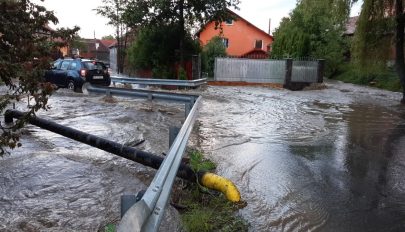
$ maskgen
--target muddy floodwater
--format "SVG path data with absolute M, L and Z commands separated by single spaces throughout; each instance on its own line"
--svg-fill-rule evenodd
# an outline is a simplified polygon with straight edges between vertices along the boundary
M 120 219 L 120 196 L 124 194 L 134 194 L 141 190 L 145 190 L 155 174 L 154 170 L 45 130 L 30 125 L 22 131 L 22 139 L 23 147 L 12 151 L 10 155 L 0 159 L 0 231 L 104 231 L 106 224 L 115 223 Z M 44 112 L 40 112 L 39 116 L 67 126 L 130 146 L 135 145 L 142 140 L 146 140 L 136 148 L 160 155 L 168 150 L 169 146 L 168 136 L 169 132 L 169 126 L 181 126 L 184 119 L 184 106 L 177 104 L 151 102 L 139 99 L 118 98 L 110 99 L 100 96 L 87 96 L 69 91 L 65 89 L 59 89 L 50 99 L 51 110 Z M 173 222 L 164 226 L 167 231 L 172 231 L 179 226 L 178 214 L 169 206 L 170 218 L 174 218 Z M 22 103 L 17 106 L 23 110 L 26 103 Z
M 405 107 L 399 105 L 400 94 L 335 82 L 329 82 L 326 89 L 294 92 L 276 89 L 255 87 L 206 87 L 198 90 L 182 91 L 203 95 L 203 101 L 190 145 L 201 150 L 218 165 L 217 173 L 230 179 L 237 185 L 248 206 L 238 212 L 250 223 L 250 231 L 405 231 Z M 0 159 L 0 231 L 93 231 L 102 230 L 106 224 L 119 221 L 119 198 L 122 193 L 133 193 L 146 188 L 155 172 L 151 169 L 32 126 L 28 126 L 23 132 L 23 147 Z M 185 117 L 183 105 L 122 98 L 115 98 L 113 102 L 100 96 L 87 96 L 60 90 L 50 100 L 51 110 L 39 114 L 45 118 L 130 146 L 145 138 L 145 142 L 137 148 L 159 154 L 168 150 L 168 126 L 180 126 Z M 174 218 L 172 227 L 164 227 L 166 231 L 173 231 L 179 220 Z M 175 214 L 173 208 L 169 208 L 170 215 Z
M 248 205 L 241 213 L 251 223 L 251 231 L 405 231 L 405 107 L 398 105 L 401 96 L 395 93 L 338 83 L 328 83 L 328 89 L 323 90 L 295 92 L 254 88 L 219 87 L 208 89 L 200 117 L 201 146 L 206 153 L 219 164 L 219 173 L 232 179 L 239 187 Z

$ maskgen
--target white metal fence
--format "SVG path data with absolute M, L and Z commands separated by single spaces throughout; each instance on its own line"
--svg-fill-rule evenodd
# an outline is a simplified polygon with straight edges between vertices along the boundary
M 267 83 L 284 83 L 286 64 L 284 60 L 269 60 L 247 59 L 225 58 L 216 58 L 215 63 L 215 72 L 214 76 L 216 81 L 244 82 Z
M 282 60 L 258 59 L 224 58 L 216 58 L 215 65 L 214 77 L 216 81 L 238 82 L 259 83 L 275 83 L 279 84 L 296 83 L 314 83 L 323 79 L 318 77 L 324 73 L 319 70 L 323 68 L 319 60 Z

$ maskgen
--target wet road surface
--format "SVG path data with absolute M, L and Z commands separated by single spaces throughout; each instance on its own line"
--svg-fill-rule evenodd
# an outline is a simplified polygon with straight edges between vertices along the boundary
M 405 109 L 398 104 L 400 96 L 395 93 L 334 82 L 328 84 L 328 89 L 296 92 L 266 88 L 234 87 L 208 87 L 190 92 L 202 94 L 204 99 L 190 145 L 201 149 L 218 164 L 218 173 L 233 180 L 241 190 L 243 198 L 249 203 L 240 213 L 251 225 L 250 231 L 405 231 Z M 23 147 L 0 160 L 0 231 L 93 231 L 102 230 L 106 224 L 119 220 L 119 196 L 124 193 L 133 193 L 146 188 L 154 174 L 153 170 L 29 125 L 23 132 Z M 128 145 L 134 144 L 141 139 L 147 140 L 138 148 L 158 154 L 168 151 L 168 127 L 174 125 L 181 125 L 185 109 L 180 105 L 120 98 L 110 103 L 101 97 L 85 96 L 60 90 L 50 99 L 52 109 L 39 115 L 65 125 Z

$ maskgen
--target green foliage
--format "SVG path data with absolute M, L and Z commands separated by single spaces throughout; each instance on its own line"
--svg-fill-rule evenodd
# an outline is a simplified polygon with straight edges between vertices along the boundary
M 28 108 L 27 116 L 17 122 L 14 126 L 6 127 L 0 124 L 1 137 L 0 142 L 0 156 L 4 154 L 7 146 L 11 148 L 21 146 L 17 130 L 23 126 L 25 120 L 41 109 L 47 109 L 48 98 L 55 88 L 49 83 L 44 83 L 43 76 L 46 69 L 50 68 L 50 63 L 54 52 L 59 50 L 59 48 L 71 42 L 79 28 L 51 30 L 46 26 L 49 22 L 58 23 L 57 19 L 51 11 L 47 11 L 45 7 L 32 3 L 28 0 L 21 1 L 4 0 L 0 2 L 0 75 L 1 81 L 10 89 L 9 94 L 0 96 L 0 112 L 3 112 L 9 104 L 24 99 L 29 95 L 34 102 Z M 58 42 L 62 38 L 65 42 Z
M 231 232 L 236 231 L 248 231 L 248 223 L 241 217 L 235 214 L 238 209 L 247 206 L 244 202 L 234 204 L 228 201 L 223 194 L 212 194 L 204 188 L 197 184 L 191 184 L 188 188 L 183 189 L 176 194 L 176 198 L 173 199 L 177 205 L 184 206 L 184 210 L 180 211 L 182 219 L 184 230 L 190 232 L 227 231 Z M 197 150 L 194 150 L 188 153 L 190 160 L 190 165 L 195 173 L 204 170 L 212 170 L 216 168 L 216 166 L 212 161 L 205 159 L 203 153 Z
M 184 205 L 188 208 L 181 215 L 184 229 L 189 232 L 200 232 L 221 231 L 225 232 L 244 231 L 248 231 L 248 224 L 244 219 L 234 214 L 240 206 L 233 204 L 225 199 L 224 195 L 216 196 L 210 194 L 202 193 L 196 185 L 192 185 L 190 188 L 185 190 L 182 197 L 181 196 L 179 205 Z
M 310 39 L 308 34 L 304 32 L 303 28 L 297 26 L 292 22 L 290 18 L 283 18 L 279 26 L 274 33 L 275 40 L 272 46 L 272 56 L 279 58 L 304 57 L 310 57 Z
M 212 162 L 212 161 L 205 159 L 203 153 L 199 151 L 195 150 L 189 153 L 190 161 L 190 165 L 193 171 L 197 173 L 198 172 L 203 170 L 207 171 L 214 170 L 216 167 L 215 163 Z
M 357 64 L 357 67 L 365 72 L 368 67 L 383 64 L 390 58 L 391 49 L 393 44 L 393 33 L 395 30 L 395 22 L 392 14 L 393 10 L 393 1 L 377 0 L 365 0 L 359 18 L 353 43 L 352 50 L 354 60 Z
M 115 232 L 116 230 L 116 226 L 113 224 L 108 224 L 105 228 L 105 230 L 103 231 L 108 232 Z
M 370 66 L 367 70 L 359 69 L 357 64 L 348 64 L 343 68 L 343 72 L 336 76 L 336 79 L 339 80 L 350 83 L 375 87 L 392 91 L 400 92 L 402 88 L 401 89 L 401 84 L 395 72 L 392 68 L 388 68 L 384 65 L 378 65 Z
M 152 69 L 154 77 L 165 78 L 174 78 L 175 76 L 174 64 L 179 61 L 179 57 L 175 55 L 179 50 L 179 46 L 178 41 L 180 36 L 179 29 L 174 26 L 162 26 L 158 27 L 143 28 L 138 35 L 136 42 L 131 45 L 128 50 L 128 61 L 130 66 L 135 70 L 148 69 Z M 195 54 L 199 52 L 199 47 L 198 42 L 193 40 L 189 34 L 187 34 L 184 44 L 184 49 L 187 54 Z
M 342 37 L 345 23 L 349 14 L 350 4 L 350 0 L 328 0 L 324 1 L 312 0 L 302 0 L 297 2 L 297 6 L 290 14 L 290 18 L 284 18 L 274 33 L 275 41 L 272 47 L 272 56 L 278 58 L 293 58 L 308 57 L 321 58 L 326 60 L 326 76 L 332 75 L 337 71 L 339 66 L 343 63 L 343 54 L 348 45 L 344 38 Z
M 178 51 L 176 56 L 179 56 L 180 63 L 184 66 L 184 59 L 187 52 L 185 45 L 188 37 L 187 28 L 192 28 L 196 26 L 201 26 L 209 20 L 213 20 L 217 22 L 221 22 L 229 18 L 230 15 L 227 9 L 232 7 L 236 8 L 240 1 L 238 0 L 201 0 L 197 1 L 193 0 L 166 1 L 158 0 L 150 0 L 146 1 L 142 0 L 133 0 L 135 1 L 130 1 L 123 16 L 124 22 L 134 28 L 156 28 L 165 30 L 165 27 L 169 26 L 177 32 L 176 37 L 170 38 L 171 42 L 174 38 L 178 47 Z M 159 49 L 162 45 L 160 43 Z
M 147 27 L 159 25 L 169 25 L 167 24 L 176 25 L 182 29 L 195 26 L 196 23 L 202 25 L 208 20 L 213 19 L 216 21 L 223 21 L 229 18 L 229 15 L 226 9 L 229 8 L 237 8 L 237 5 L 241 2 L 238 0 L 202 0 L 198 1 L 192 0 L 168 1 L 156 0 L 150 0 L 146 1 L 142 0 L 133 0 L 135 1 L 130 1 L 123 16 L 124 21 L 132 27 Z
M 96 13 L 109 19 L 108 24 L 116 28 L 115 29 L 117 44 L 117 69 L 118 73 L 122 73 L 124 69 L 124 63 L 126 55 L 125 51 L 127 48 L 128 30 L 128 26 L 126 22 L 123 17 L 125 11 L 128 7 L 129 0 L 102 0 L 102 5 L 94 9 Z
M 362 75 L 371 78 L 369 74 L 371 69 L 375 67 L 386 67 L 387 60 L 395 59 L 395 66 L 399 81 L 393 81 L 390 75 L 381 75 L 381 73 L 377 73 L 377 77 L 386 77 L 380 81 L 376 82 L 380 87 L 396 90 L 399 82 L 401 83 L 403 91 L 403 96 L 401 103 L 405 104 L 405 67 L 403 50 L 404 50 L 404 9 L 403 0 L 364 0 L 361 13 L 358 22 L 352 49 L 354 61 L 353 63 Z M 395 58 L 393 56 L 393 48 L 395 48 Z
M 187 74 L 184 68 L 180 67 L 178 71 L 178 79 L 181 80 L 187 80 Z
M 105 35 L 107 36 L 103 36 L 102 39 L 103 40 L 114 40 L 115 39 L 113 35 Z
M 80 50 L 82 52 L 86 52 L 84 53 L 88 52 L 88 48 L 86 43 L 84 42 L 83 42 L 82 38 L 79 37 L 81 36 L 75 36 L 71 42 L 69 43 L 69 47 L 71 48 L 75 48 Z
M 216 36 L 211 39 L 204 48 L 202 54 L 202 69 L 206 72 L 207 72 L 210 77 L 214 77 L 214 72 L 215 58 L 218 57 L 223 57 L 227 55 L 226 50 L 226 48 L 222 41 L 221 37 Z

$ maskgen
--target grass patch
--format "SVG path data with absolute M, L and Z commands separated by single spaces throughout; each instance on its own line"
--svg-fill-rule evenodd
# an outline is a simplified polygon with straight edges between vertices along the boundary
M 188 154 L 190 159 L 190 165 L 194 172 L 198 172 L 202 170 L 204 170 L 208 171 L 216 169 L 216 164 L 211 161 L 207 159 L 205 159 L 203 153 L 197 150 L 193 150 Z
M 348 64 L 344 66 L 341 73 L 334 77 L 334 79 L 340 80 L 347 83 L 350 83 L 375 87 L 387 90 L 398 92 L 402 90 L 401 84 L 398 76 L 393 68 L 382 68 L 377 66 L 375 67 L 371 67 L 366 71 L 362 71 L 354 65 L 352 64 Z
M 220 231 L 225 232 L 242 231 L 248 231 L 248 224 L 242 217 L 237 215 L 236 211 L 240 209 L 240 205 L 231 203 L 222 195 L 215 195 L 200 189 L 199 185 L 193 184 L 186 189 L 182 191 L 179 204 L 186 206 L 184 210 L 180 211 L 184 230 L 190 232 L 203 232 Z
M 104 232 L 115 232 L 116 230 L 116 226 L 113 224 L 107 224 L 109 225 L 105 226 L 105 228 Z
M 209 190 L 196 183 L 191 183 L 184 189 L 179 185 L 175 186 L 171 195 L 171 201 L 173 206 L 178 209 L 181 216 L 182 222 L 183 230 L 187 232 L 209 232 L 213 231 L 228 232 L 235 232 L 233 231 L 243 232 L 248 231 L 249 224 L 240 216 L 235 213 L 246 205 L 244 202 L 235 204 L 227 200 L 223 194 L 216 192 L 212 192 Z M 196 172 L 203 170 L 214 170 L 216 167 L 215 163 L 205 158 L 202 152 L 195 150 L 188 153 L 190 167 Z M 116 232 L 116 226 L 112 224 L 108 224 L 105 228 L 104 232 Z
M 184 230 L 190 232 L 200 232 L 221 231 L 225 232 L 242 231 L 248 231 L 248 223 L 241 217 L 236 214 L 239 209 L 245 206 L 245 203 L 237 204 L 232 203 L 227 200 L 224 195 L 216 192 L 211 192 L 198 184 L 193 183 L 179 193 L 176 204 L 181 205 L 183 209 L 180 211 Z M 189 153 L 190 163 L 191 168 L 196 172 L 203 170 L 212 170 L 216 168 L 216 165 L 211 161 L 205 158 L 202 152 L 194 150 Z

